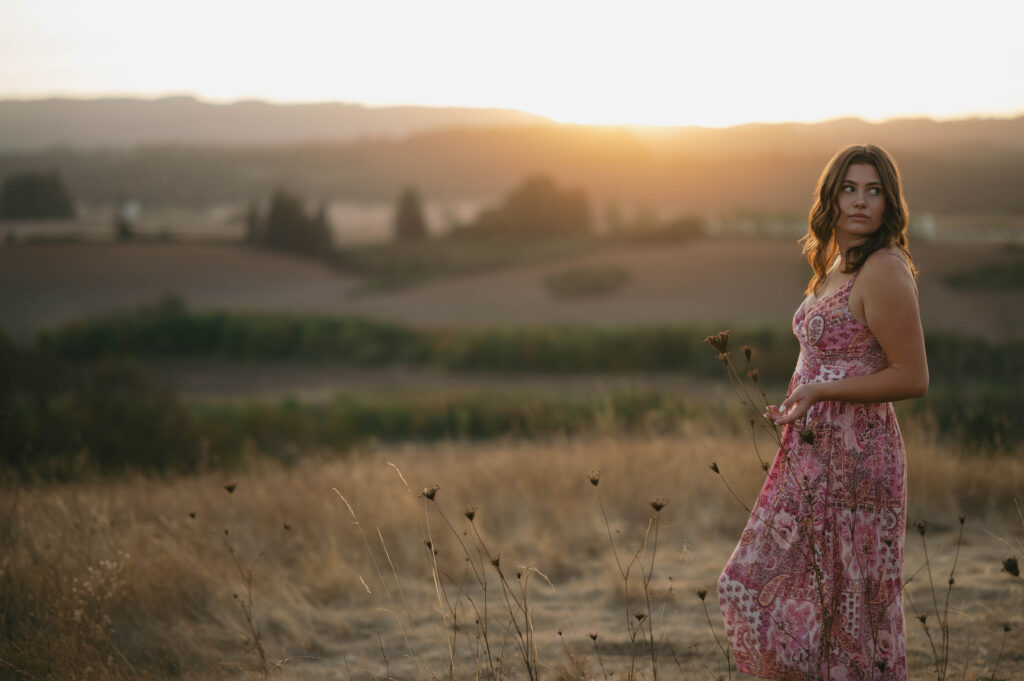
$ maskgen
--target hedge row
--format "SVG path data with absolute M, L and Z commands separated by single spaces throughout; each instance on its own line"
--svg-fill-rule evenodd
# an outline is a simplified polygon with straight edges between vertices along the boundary
M 701 325 L 676 325 L 617 327 L 542 325 L 478 328 L 418 329 L 362 318 L 270 313 L 217 312 L 189 312 L 181 301 L 170 297 L 157 305 L 132 312 L 92 319 L 40 334 L 37 349 L 75 362 L 110 356 L 132 356 L 142 358 L 216 358 L 236 360 L 283 360 L 322 361 L 366 367 L 400 364 L 433 366 L 456 371 L 518 372 L 549 373 L 672 372 L 715 376 L 721 369 L 701 339 L 719 329 Z M 953 384 L 985 382 L 1004 383 L 1024 380 L 1024 340 L 995 344 L 978 339 L 932 333 L 925 338 L 934 381 Z M 798 347 L 789 328 L 759 328 L 736 332 L 734 345 L 745 344 L 755 348 L 754 361 L 766 381 L 786 381 L 792 372 Z

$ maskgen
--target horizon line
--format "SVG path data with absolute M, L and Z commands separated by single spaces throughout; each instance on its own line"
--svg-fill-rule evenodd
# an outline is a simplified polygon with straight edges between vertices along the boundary
M 852 113 L 817 119 L 751 120 L 717 125 L 694 123 L 647 123 L 623 121 L 615 122 L 583 122 L 558 119 L 542 113 L 511 107 L 475 105 L 411 103 L 373 103 L 335 99 L 286 100 L 263 97 L 216 98 L 189 92 L 171 92 L 156 94 L 114 92 L 110 93 L 84 94 L 54 93 L 29 95 L 0 93 L 0 103 L 28 103 L 50 101 L 98 102 L 103 101 L 125 101 L 154 102 L 173 100 L 188 100 L 211 106 L 234 106 L 248 104 L 258 104 L 275 107 L 350 106 L 373 110 L 398 109 L 414 109 L 500 111 L 532 116 L 552 124 L 595 127 L 651 128 L 656 129 L 687 128 L 725 129 L 750 125 L 813 125 L 848 120 L 877 125 L 896 121 L 921 120 L 936 122 L 952 122 L 972 120 L 1011 120 L 1024 117 L 1024 108 L 1011 111 L 989 112 L 966 112 L 948 115 L 921 113 L 898 114 L 882 118 L 860 116 Z

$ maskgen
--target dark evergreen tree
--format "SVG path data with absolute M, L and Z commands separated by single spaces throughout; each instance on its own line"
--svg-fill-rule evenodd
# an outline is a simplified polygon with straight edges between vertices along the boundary
M 0 192 L 0 218 L 17 219 L 65 219 L 74 217 L 73 201 L 58 174 L 54 171 L 47 173 L 19 173 L 7 177 Z
M 421 239 L 428 236 L 428 231 L 422 208 L 422 204 L 418 192 L 411 187 L 404 190 L 397 201 L 393 223 L 395 240 L 401 241 Z
M 268 213 L 262 225 L 260 242 L 269 247 L 308 255 L 321 256 L 329 254 L 331 246 L 330 231 L 324 210 L 321 206 L 319 214 L 312 217 L 307 217 L 302 201 L 297 197 L 279 189 L 272 197 Z

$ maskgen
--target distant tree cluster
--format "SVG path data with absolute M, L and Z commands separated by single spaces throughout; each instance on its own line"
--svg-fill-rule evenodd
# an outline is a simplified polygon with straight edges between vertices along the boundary
M 326 208 L 322 204 L 313 215 L 307 215 L 303 200 L 296 196 L 279 189 L 272 196 L 269 207 L 263 214 L 257 205 L 251 205 L 247 218 L 247 240 L 252 243 L 299 254 L 319 257 L 328 255 L 332 249 L 329 225 L 326 216 Z
M 593 227 L 587 198 L 583 191 L 559 187 L 551 178 L 544 176 L 530 176 L 512 190 L 500 205 L 485 210 L 467 227 L 479 232 L 525 236 L 547 236 L 590 233 Z
M 73 199 L 58 174 L 54 171 L 47 173 L 18 173 L 7 177 L 0 192 L 0 218 L 15 219 L 65 219 L 74 217 Z

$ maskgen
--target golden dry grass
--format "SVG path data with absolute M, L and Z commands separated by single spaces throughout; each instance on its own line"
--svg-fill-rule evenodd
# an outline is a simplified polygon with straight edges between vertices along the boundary
M 455 635 L 456 678 L 475 678 L 477 643 L 472 611 L 453 585 L 462 582 L 479 603 L 457 535 L 445 529 L 442 510 L 459 533 L 469 528 L 462 509 L 477 505 L 474 523 L 510 578 L 514 570 L 527 577 L 543 677 L 602 675 L 589 632 L 596 633 L 606 669 L 624 677 L 630 656 L 623 593 L 596 495 L 599 488 L 621 557 L 640 550 L 656 496 L 671 499 L 659 516 L 659 539 L 652 588 L 659 595 L 672 588 L 654 622 L 665 641 L 660 665 L 663 678 L 710 678 L 724 669 L 693 588 L 708 587 L 712 622 L 719 622 L 713 584 L 746 517 L 706 465 L 714 460 L 740 497 L 752 501 L 762 476 L 749 440 L 700 430 L 670 438 L 597 437 L 547 441 L 369 447 L 344 459 L 311 458 L 289 469 L 264 464 L 231 478 L 215 473 L 166 481 L 140 478 L 28 489 L 4 489 L 0 524 L 1 678 L 85 679 L 158 678 L 210 679 L 258 676 L 258 660 L 241 606 L 247 604 L 246 574 L 252 574 L 252 606 L 273 673 L 284 678 L 423 678 L 448 676 L 449 643 Z M 953 598 L 953 669 L 969 660 L 968 680 L 992 673 L 1005 621 L 1012 624 L 997 675 L 1004 680 L 1024 676 L 1024 584 L 999 569 L 1002 558 L 1020 552 L 1023 526 L 1012 503 L 1024 487 L 1024 463 L 1020 458 L 960 459 L 922 433 L 910 432 L 910 518 L 933 521 L 928 537 L 935 580 L 945 588 L 958 512 L 969 514 Z M 505 642 L 506 678 L 526 678 L 503 624 L 497 580 L 491 575 L 492 646 Z M 907 537 L 906 575 L 917 573 L 908 592 L 917 607 L 931 606 L 919 536 L 912 530 Z M 907 601 L 912 679 L 933 679 L 929 649 Z M 424 539 L 429 535 L 438 551 L 437 565 L 454 610 L 440 604 Z M 460 626 L 444 628 L 441 613 L 458 614 Z M 422 488 L 441 485 L 434 502 L 419 496 Z M 649 658 L 639 657 L 642 676 L 650 679 Z M 597 468 L 602 472 L 598 490 L 587 479 Z M 629 586 L 634 604 L 642 593 L 635 579 Z

